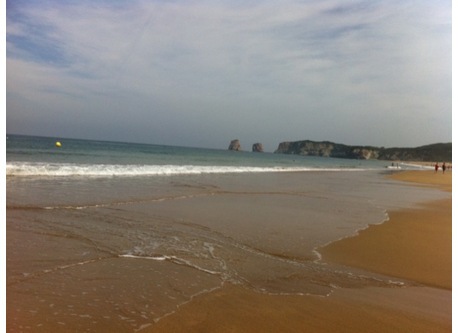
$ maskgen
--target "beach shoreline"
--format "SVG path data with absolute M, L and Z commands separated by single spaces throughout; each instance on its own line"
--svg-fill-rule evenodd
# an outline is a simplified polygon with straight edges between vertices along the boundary
M 451 198 L 419 204 L 418 207 L 388 212 L 389 220 L 379 225 L 371 225 L 366 229 L 359 232 L 357 236 L 344 239 L 330 244 L 319 250 L 325 261 L 337 262 L 346 265 L 365 269 L 374 272 L 411 280 L 434 287 L 452 290 L 452 269 L 451 265 L 452 243 L 452 202 Z M 435 174 L 425 171 L 409 171 L 394 174 L 389 177 L 394 179 L 413 183 L 419 186 L 430 186 L 451 192 L 451 173 L 442 174 Z
M 76 179 L 60 183 L 52 179 L 10 180 L 7 189 L 9 196 L 7 215 L 7 326 L 9 331 L 19 331 L 28 326 L 37 332 L 61 331 L 184 332 L 333 332 L 340 331 L 363 332 L 449 332 L 451 328 L 451 290 L 447 284 L 448 272 L 429 276 L 433 281 L 421 280 L 413 269 L 413 276 L 392 274 L 379 263 L 375 269 L 334 261 L 321 249 L 353 239 L 359 240 L 367 232 L 375 230 L 379 245 L 389 244 L 380 240 L 378 227 L 392 229 L 395 212 L 434 211 L 432 207 L 438 202 L 448 202 L 451 193 L 438 189 L 450 188 L 451 175 L 424 171 L 425 181 L 414 185 L 389 178 L 410 173 L 376 170 L 359 172 L 321 172 L 191 176 L 166 178 L 112 179 L 108 182 Z M 429 242 L 442 243 L 448 229 L 434 228 L 441 233 Z M 429 223 L 411 225 L 410 229 L 420 229 Z M 429 178 L 444 184 L 424 184 Z M 434 263 L 449 268 L 447 260 Z M 417 232 L 413 233 L 421 240 L 424 235 Z M 348 257 L 357 258 L 350 250 Z M 452 211 L 444 205 L 443 212 Z M 408 252 L 402 249 L 400 257 Z
M 404 332 L 408 331 L 423 332 L 448 332 L 452 331 L 451 252 L 451 197 L 422 204 L 412 208 L 388 211 L 389 221 L 378 225 L 372 225 L 353 236 L 336 241 L 318 249 L 322 256 L 322 261 L 357 267 L 369 271 L 407 279 L 416 282 L 417 286 L 385 288 L 340 288 L 333 291 L 330 296 L 272 296 L 248 290 L 240 286 L 226 284 L 219 290 L 197 297 L 193 301 L 178 308 L 176 312 L 141 331 L 148 332 L 256 332 L 295 332 L 300 331 L 327 332 L 349 331 L 356 332 Z M 396 180 L 414 183 L 419 186 L 428 186 L 451 192 L 451 173 L 435 174 L 429 171 L 394 172 L 390 177 Z

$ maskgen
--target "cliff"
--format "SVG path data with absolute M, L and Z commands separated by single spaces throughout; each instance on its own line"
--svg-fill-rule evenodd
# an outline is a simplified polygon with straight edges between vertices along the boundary
M 452 161 L 452 143 L 442 143 L 412 148 L 390 148 L 367 146 L 351 146 L 327 141 L 319 142 L 304 140 L 305 141 L 285 142 L 280 143 L 275 153 L 290 154 L 296 154 L 306 156 L 337 157 L 335 158 L 364 159 L 395 160 L 422 161 L 428 161 L 432 162 L 443 161 Z
M 386 160 L 396 160 L 417 161 L 440 162 L 452 162 L 452 143 L 439 143 L 413 148 L 391 148 L 381 149 L 379 159 Z

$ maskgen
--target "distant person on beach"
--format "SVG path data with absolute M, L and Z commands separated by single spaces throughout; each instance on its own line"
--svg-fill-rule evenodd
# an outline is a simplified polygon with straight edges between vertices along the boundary
M 443 174 L 444 172 L 445 174 L 446 166 L 445 161 L 442 165 Z
M 436 161 L 435 168 L 435 173 L 437 173 L 439 166 L 437 162 Z

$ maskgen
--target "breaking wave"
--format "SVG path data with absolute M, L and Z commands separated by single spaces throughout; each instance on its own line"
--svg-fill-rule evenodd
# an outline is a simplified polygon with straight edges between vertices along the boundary
M 76 177 L 80 176 L 87 177 L 121 177 L 154 176 L 189 175 L 208 174 L 247 173 L 287 172 L 322 171 L 360 171 L 364 169 L 342 168 L 330 168 L 296 167 L 264 167 L 242 166 L 216 166 L 184 165 L 144 165 L 96 164 L 49 163 L 13 162 L 8 162 L 6 166 L 6 176 L 21 176 L 25 177 L 29 176 L 72 177 Z

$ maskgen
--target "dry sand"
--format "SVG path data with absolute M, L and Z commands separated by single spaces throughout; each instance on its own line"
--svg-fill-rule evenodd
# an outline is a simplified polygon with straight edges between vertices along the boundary
M 365 230 L 361 231 L 359 236 L 345 239 L 328 246 L 321 251 L 324 256 L 325 260 L 341 263 L 350 266 L 363 268 L 375 272 L 416 281 L 425 284 L 436 287 L 451 289 L 452 285 L 452 272 L 451 261 L 452 247 L 451 204 L 450 200 L 443 200 L 423 205 L 417 209 L 411 209 L 389 213 L 390 220 L 384 224 L 372 226 Z
M 196 298 L 156 324 L 144 330 L 152 332 L 452 332 L 451 257 L 451 199 L 423 204 L 416 209 L 389 212 L 390 220 L 382 225 L 371 226 L 356 236 L 333 243 L 321 250 L 325 261 L 331 261 L 363 268 L 367 270 L 409 279 L 428 286 L 397 288 L 338 289 L 330 297 L 302 296 L 272 296 L 256 293 L 237 286 L 229 285 L 215 292 Z M 451 192 L 451 173 L 436 174 L 432 171 L 398 173 L 392 176 L 396 179 L 415 182 L 422 186 L 435 186 Z
M 384 224 L 371 226 L 367 229 L 360 232 L 359 236 L 348 238 L 332 244 L 320 250 L 326 260 L 345 264 L 350 266 L 363 268 L 375 272 L 416 281 L 428 285 L 448 289 L 452 289 L 452 201 L 450 197 L 449 199 L 426 203 L 414 209 L 389 212 L 390 220 Z M 436 186 L 451 192 L 451 173 L 434 173 L 430 171 L 419 171 L 417 172 L 405 172 L 396 174 L 391 177 L 400 180 L 413 182 L 423 185 Z

